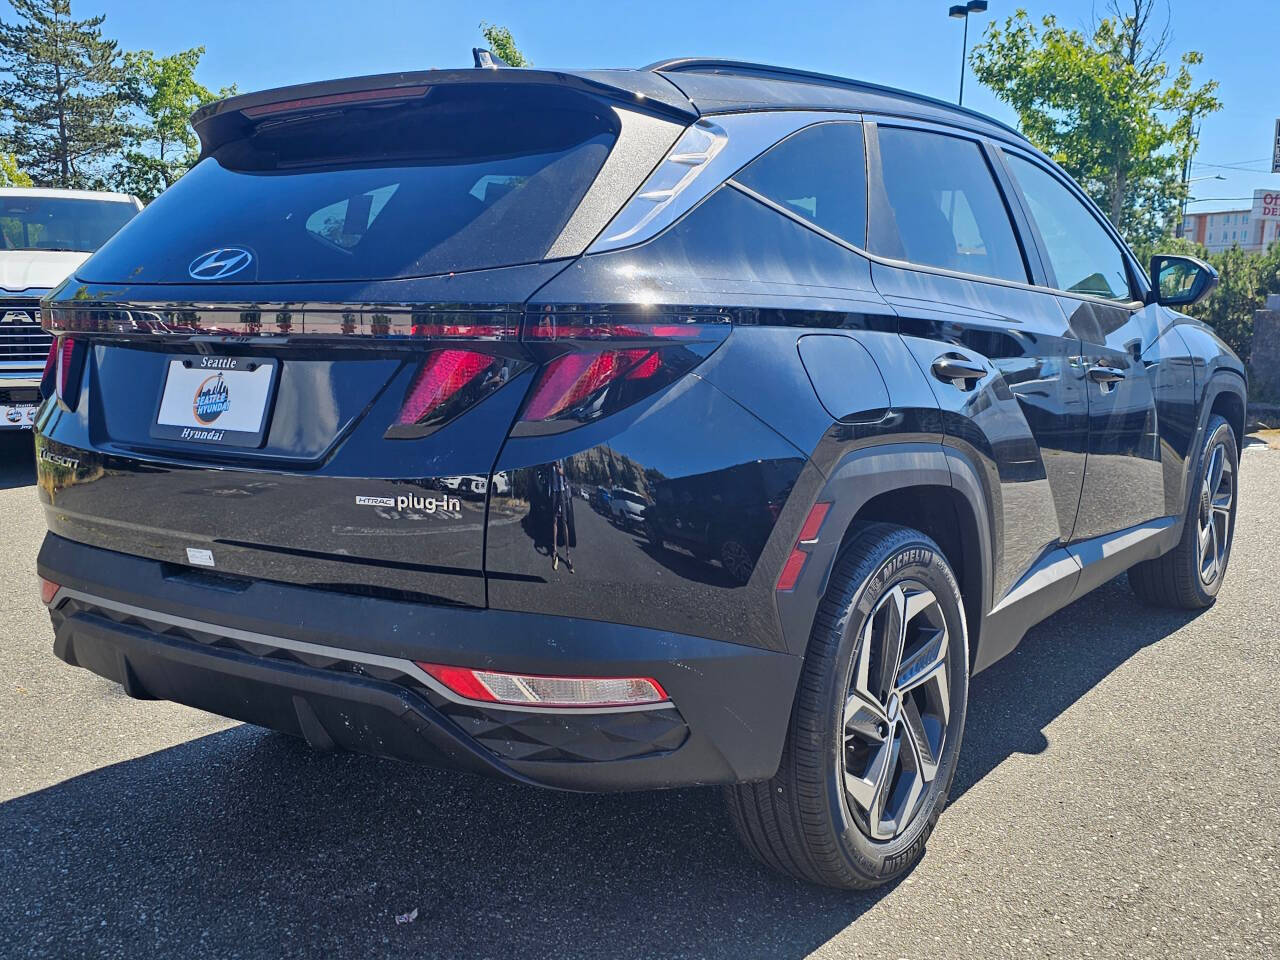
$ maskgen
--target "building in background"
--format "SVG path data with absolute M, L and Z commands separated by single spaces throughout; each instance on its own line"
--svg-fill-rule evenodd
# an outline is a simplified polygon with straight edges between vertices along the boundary
M 1217 252 L 1237 246 L 1246 251 L 1263 251 L 1280 239 L 1280 189 L 1260 189 L 1254 191 L 1252 207 L 1234 210 L 1188 213 L 1183 221 L 1182 236 L 1204 246 L 1211 252 Z

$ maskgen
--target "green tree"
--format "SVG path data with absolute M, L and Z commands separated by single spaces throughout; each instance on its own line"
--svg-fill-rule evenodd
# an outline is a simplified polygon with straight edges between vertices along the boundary
M 1065 168 L 1083 186 L 1122 232 L 1134 242 L 1170 231 L 1186 189 L 1184 171 L 1197 146 L 1199 121 L 1221 107 L 1215 80 L 1196 86 L 1190 70 L 1204 62 L 1200 52 L 1184 53 L 1174 73 L 1164 58 L 1169 42 L 1168 24 L 1160 30 L 1152 19 L 1157 0 L 1112 0 L 1108 15 L 1098 20 L 1091 36 L 1059 26 L 1053 16 L 1046 16 L 1038 27 L 1021 8 L 1002 23 L 993 23 L 971 56 L 975 75 L 1017 111 L 1024 134 Z
M 481 21 L 479 28 L 489 45 L 490 51 L 512 67 L 530 67 L 534 65 L 527 59 L 517 47 L 508 28 Z
M 234 86 L 213 93 L 193 77 L 206 48 L 201 46 L 160 57 L 148 50 L 126 53 L 123 60 L 126 79 L 125 91 L 136 115 L 126 139 L 124 151 L 115 168 L 115 179 L 121 188 L 148 202 L 171 185 L 194 164 L 199 154 L 199 141 L 189 123 L 190 114 L 200 106 L 235 93 Z
M 0 154 L 0 187 L 16 186 L 21 187 L 29 187 L 33 185 L 31 177 L 19 168 L 17 158 L 11 153 L 6 154 Z
M 21 164 L 38 184 L 65 187 L 98 186 L 108 161 L 119 153 L 126 127 L 123 75 L 117 42 L 102 37 L 103 16 L 73 21 L 70 0 L 9 0 L 18 20 L 11 22 L 0 20 L 0 102 L 7 135 Z

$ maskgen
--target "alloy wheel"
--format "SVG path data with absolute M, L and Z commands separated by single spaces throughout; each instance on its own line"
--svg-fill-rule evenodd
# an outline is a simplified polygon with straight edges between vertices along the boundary
M 860 828 L 873 840 L 889 841 L 905 830 L 938 772 L 950 710 L 948 667 L 949 636 L 943 611 L 934 593 L 918 581 L 906 580 L 894 584 L 879 601 L 864 625 L 854 657 L 843 715 L 842 770 L 846 802 Z
M 1218 443 L 1211 449 L 1199 499 L 1198 526 L 1198 565 L 1201 581 L 1206 585 L 1212 585 L 1221 575 L 1225 566 L 1230 534 L 1235 482 L 1234 467 L 1224 444 Z
M 730 539 L 723 542 L 721 549 L 721 564 L 735 583 L 744 584 L 748 582 L 751 576 L 754 564 L 753 559 L 743 544 L 736 540 Z

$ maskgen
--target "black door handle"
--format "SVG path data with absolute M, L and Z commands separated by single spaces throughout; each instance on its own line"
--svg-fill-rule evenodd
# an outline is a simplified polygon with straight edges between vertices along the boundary
M 1117 368 L 1100 365 L 1094 365 L 1089 368 L 1087 372 L 1089 378 L 1095 382 L 1102 384 L 1111 384 L 1125 379 L 1126 373 L 1122 370 Z
M 931 366 L 932 372 L 938 379 L 956 384 L 963 388 L 968 386 L 967 381 L 980 379 L 986 376 L 988 371 L 980 364 L 961 357 L 949 356 L 944 355 L 935 359 Z

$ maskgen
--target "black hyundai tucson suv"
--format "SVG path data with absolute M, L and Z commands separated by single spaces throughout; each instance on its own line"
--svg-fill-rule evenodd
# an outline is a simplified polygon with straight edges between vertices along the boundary
M 721 783 L 736 830 L 760 860 L 809 881 L 847 888 L 880 884 L 912 868 L 943 807 L 957 766 L 970 676 L 1009 653 L 1031 625 L 1125 570 L 1140 601 L 1195 609 L 1214 602 L 1230 556 L 1245 390 L 1243 366 L 1211 329 L 1177 312 L 1215 285 L 1212 269 L 1186 257 L 1156 257 L 1147 272 L 1078 186 L 1015 131 L 966 109 L 871 84 L 770 66 L 681 58 L 634 71 L 443 70 L 348 79 L 231 97 L 195 113 L 202 159 L 43 302 L 44 325 L 55 335 L 37 425 L 39 488 L 49 527 L 37 564 L 60 659 L 120 683 L 131 697 L 175 701 L 305 738 L 312 745 L 434 763 L 561 789 L 602 792 Z

